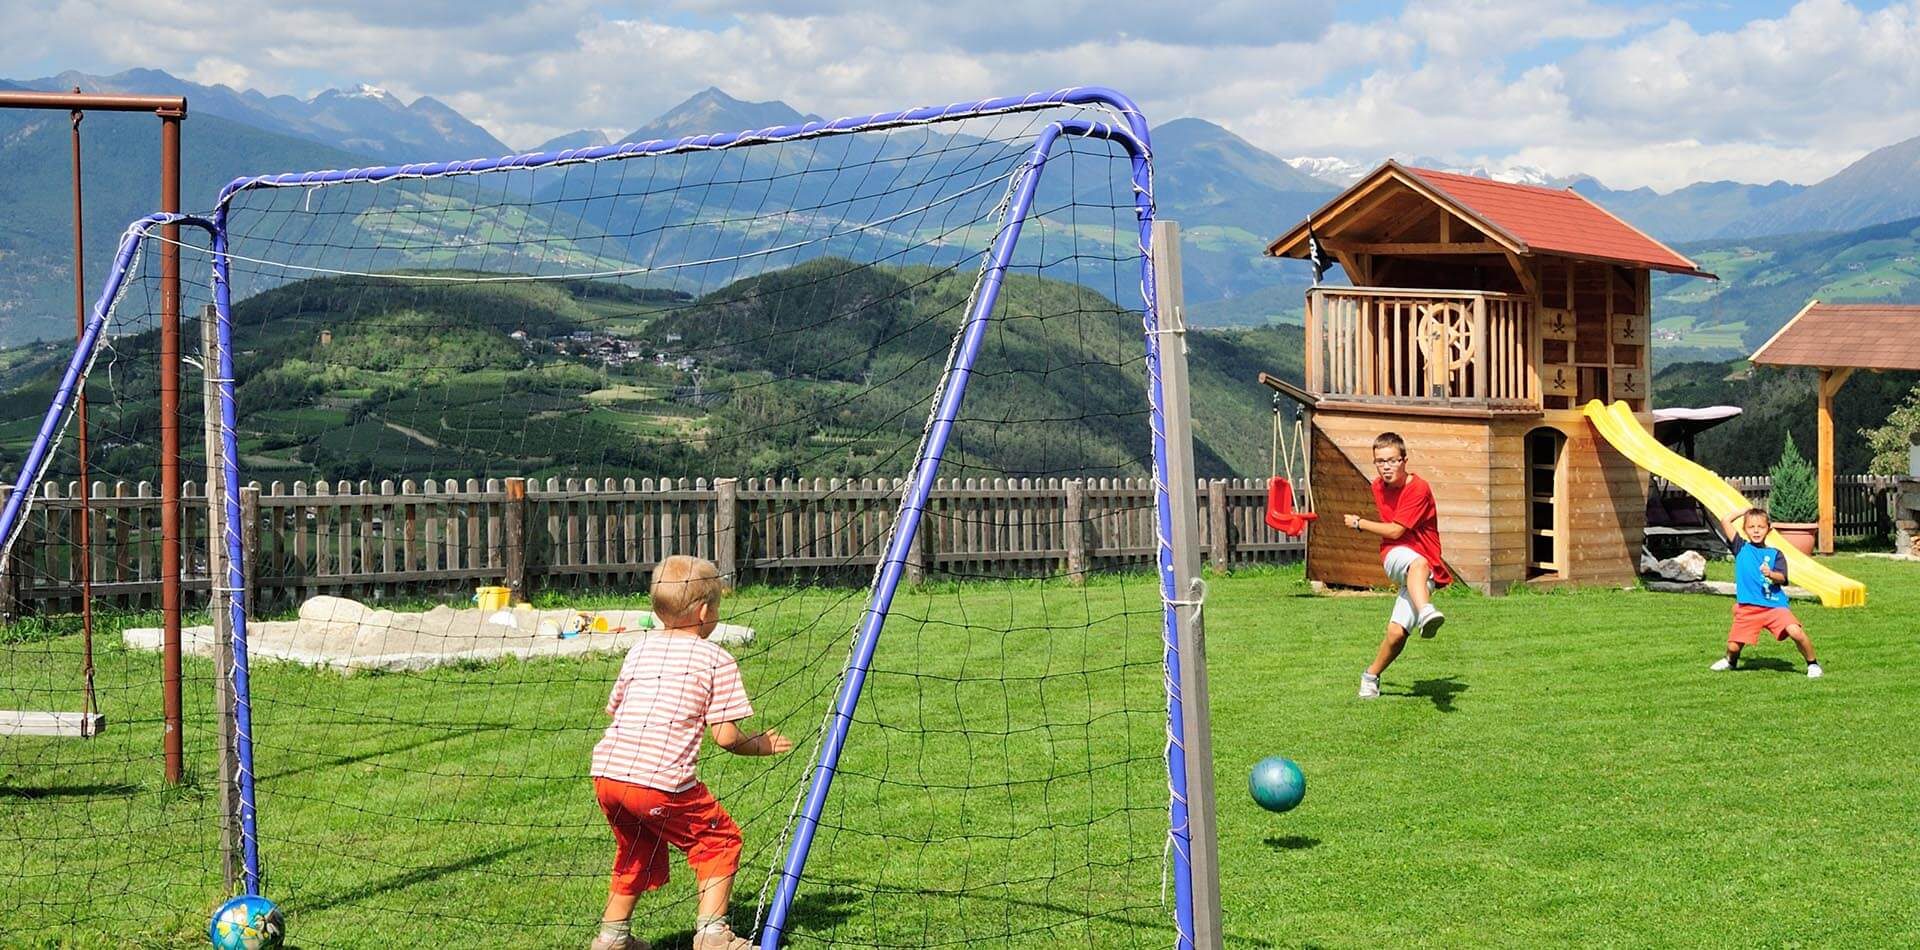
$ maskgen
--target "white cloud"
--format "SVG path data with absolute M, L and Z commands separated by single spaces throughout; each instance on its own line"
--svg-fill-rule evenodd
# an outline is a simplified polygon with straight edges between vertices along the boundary
M 199 60 L 180 77 L 203 85 L 227 85 L 237 90 L 258 87 L 260 83 L 254 71 L 229 59 L 210 55 Z
M 1868 11 L 1845 0 L 1804 0 L 1782 16 L 1703 33 L 1661 8 L 1570 1 L 1546 10 L 1534 0 L 1411 0 L 1402 11 L 1363 22 L 1329 22 L 1341 8 L 1326 0 L 1237 0 L 1173 5 L 1160 0 L 1080 0 L 980 9 L 939 0 L 691 0 L 646 4 L 573 0 L 429 0 L 397 7 L 388 0 L 290 0 L 257 4 L 243 17 L 187 0 L 13 0 L 22 17 L 50 25 L 38 35 L 0 33 L 0 61 L 35 65 L 19 79 L 75 68 L 99 73 L 150 65 L 190 79 L 299 95 L 367 80 L 409 99 L 432 94 L 518 147 L 578 128 L 633 129 L 709 84 L 748 100 L 779 99 L 803 111 L 840 115 L 1080 84 L 1110 85 L 1134 96 L 1157 121 L 1190 114 L 1210 119 L 1279 154 L 1323 154 L 1370 160 L 1392 152 L 1595 174 L 1610 185 L 1672 187 L 1700 178 L 1814 181 L 1868 150 L 1920 130 L 1920 0 Z
M 1805 0 L 1779 19 L 1751 21 L 1736 30 L 1702 34 L 1677 19 L 1634 32 L 1648 17 L 1592 9 L 1546 28 L 1514 15 L 1521 4 L 1416 4 L 1398 19 L 1367 25 L 1430 54 L 1423 57 L 1380 57 L 1363 77 L 1344 87 L 1301 98 L 1280 99 L 1247 114 L 1236 130 L 1271 151 L 1369 158 L 1388 152 L 1432 154 L 1464 162 L 1536 165 L 1558 174 L 1590 173 L 1613 187 L 1650 186 L 1664 190 L 1708 179 L 1818 181 L 1875 148 L 1920 131 L 1920 4 L 1913 0 L 1868 13 L 1842 0 Z M 1472 36 L 1522 48 L 1551 39 L 1624 40 L 1588 43 L 1573 55 L 1511 75 L 1501 62 L 1445 52 L 1469 49 Z

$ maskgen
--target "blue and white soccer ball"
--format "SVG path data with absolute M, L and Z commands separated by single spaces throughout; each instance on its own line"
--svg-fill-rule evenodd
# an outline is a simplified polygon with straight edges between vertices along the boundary
M 210 924 L 209 934 L 212 945 L 220 950 L 273 950 L 282 946 L 285 930 L 284 922 L 279 909 L 272 901 L 260 896 L 248 894 L 232 898 L 215 911 Z

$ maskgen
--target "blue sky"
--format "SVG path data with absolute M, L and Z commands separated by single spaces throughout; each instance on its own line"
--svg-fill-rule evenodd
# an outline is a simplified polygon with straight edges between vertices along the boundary
M 1283 157 L 1324 156 L 1368 164 L 1390 155 L 1562 174 L 1588 173 L 1615 187 L 1671 188 L 1702 179 L 1817 181 L 1873 149 L 1920 133 L 1920 0 L 1769 0 L 1755 3 L 1496 0 L 1198 0 L 1068 0 L 987 7 L 936 0 L 413 0 L 257 0 L 246 15 L 184 0 L 6 0 L 11 23 L 47 24 L 44 29 L 0 31 L 0 78 L 34 78 L 72 69 L 105 74 L 143 65 L 201 82 L 307 97 L 327 88 L 375 83 L 407 100 L 431 94 L 519 148 L 580 127 L 623 134 L 708 85 L 748 100 L 780 99 L 804 112 L 843 115 L 1081 84 L 1111 85 L 1132 95 L 1156 122 L 1189 115 L 1210 120 Z

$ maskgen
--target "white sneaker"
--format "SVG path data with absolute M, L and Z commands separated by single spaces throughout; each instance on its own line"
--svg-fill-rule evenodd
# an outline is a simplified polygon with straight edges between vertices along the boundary
M 1374 699 L 1380 696 L 1379 678 L 1363 673 L 1358 692 L 1358 698 L 1365 699 Z
M 1810 678 L 1818 678 L 1824 675 L 1821 667 L 1816 661 L 1807 665 L 1807 676 Z
M 1734 668 L 1732 663 L 1727 657 L 1723 656 L 1710 666 L 1710 670 L 1718 672 L 1730 671 Z
M 747 940 L 736 935 L 729 926 L 723 925 L 715 929 L 702 930 L 695 935 L 693 942 L 693 950 L 751 950 L 753 945 Z
M 1445 621 L 1445 615 L 1430 604 L 1418 614 L 1415 622 L 1418 629 L 1418 635 L 1422 638 L 1431 638 L 1435 636 Z

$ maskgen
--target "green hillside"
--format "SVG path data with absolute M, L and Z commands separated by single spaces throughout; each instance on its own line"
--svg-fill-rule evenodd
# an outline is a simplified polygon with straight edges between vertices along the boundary
M 317 277 L 258 294 L 235 307 L 240 446 L 249 478 L 265 480 L 577 475 L 820 476 L 904 473 L 974 280 L 972 274 L 924 267 L 873 269 L 829 257 L 734 283 L 702 297 L 600 282 L 423 284 L 384 278 Z M 1146 470 L 1145 376 L 1139 315 L 1081 286 L 1016 276 L 1008 281 L 981 355 L 944 473 L 955 476 L 1142 475 Z M 1300 376 L 1297 327 L 1195 333 L 1190 342 L 1200 472 L 1207 475 L 1265 474 L 1269 415 L 1258 372 Z M 96 478 L 151 478 L 159 425 L 150 333 L 119 339 L 90 382 Z M 65 352 L 43 347 L 6 351 L 0 360 L 0 465 L 14 471 L 39 423 Z M 189 433 L 199 432 L 197 372 L 186 379 Z M 198 471 L 198 439 L 189 436 L 188 470 Z
M 1801 450 L 1811 456 L 1817 439 L 1817 400 L 1815 371 L 1754 368 L 1742 358 L 1733 361 L 1684 363 L 1667 367 L 1655 375 L 1654 390 L 1656 405 L 1701 407 L 1724 404 L 1743 408 L 1742 415 L 1697 437 L 1698 460 L 1712 470 L 1729 475 L 1764 475 L 1779 456 L 1786 435 L 1790 431 Z M 1837 471 L 1843 474 L 1866 473 L 1872 453 L 1859 430 L 1883 424 L 1889 411 L 1920 381 L 1920 373 L 1855 373 L 1835 397 Z
M 1920 303 L 1920 217 L 1841 233 L 1755 238 L 1684 245 L 1680 249 L 1707 270 L 1721 276 L 1720 282 L 1661 275 L 1654 280 L 1656 359 L 1664 363 L 1686 360 L 1720 360 L 1752 353 L 1811 299 L 1839 302 Z

